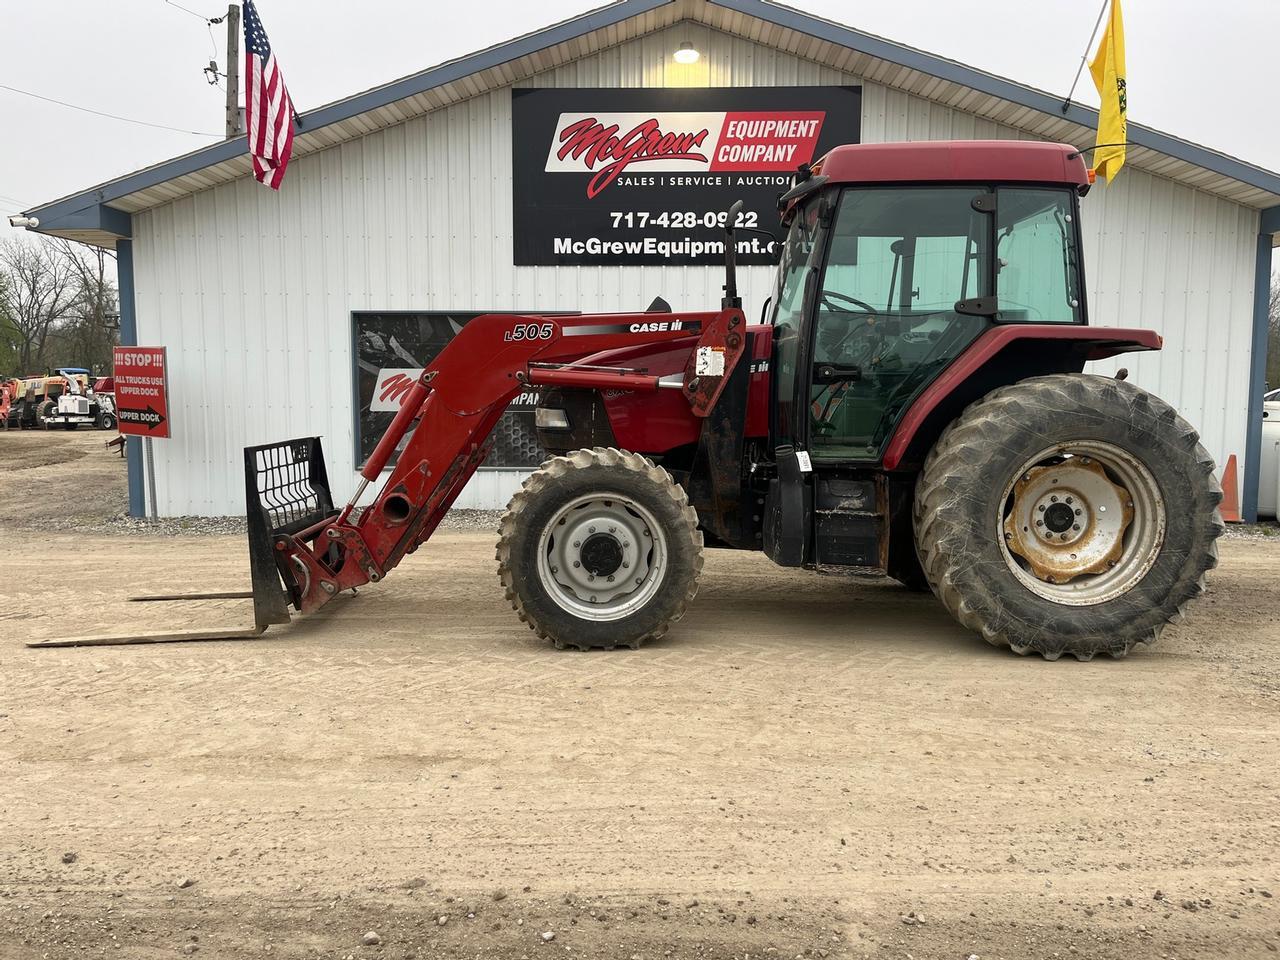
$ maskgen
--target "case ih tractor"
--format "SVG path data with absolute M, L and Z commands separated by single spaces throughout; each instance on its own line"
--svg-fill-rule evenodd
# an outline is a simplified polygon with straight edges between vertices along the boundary
M 1090 179 L 1081 154 L 1068 145 L 1024 142 L 931 142 L 838 147 L 801 173 L 779 203 L 786 233 L 772 296 L 754 325 L 743 314 L 734 279 L 736 205 L 726 219 L 726 293 L 719 312 L 670 311 L 660 300 L 644 314 L 480 317 L 467 324 L 420 377 L 363 470 L 359 492 L 340 510 L 331 503 L 318 437 L 246 449 L 251 564 L 257 629 L 321 607 L 342 591 L 380 579 L 429 537 L 486 452 L 493 427 L 511 399 L 528 388 L 541 390 L 537 419 L 542 443 L 554 453 L 515 495 L 501 524 L 497 555 L 500 582 L 520 619 L 559 647 L 632 647 L 665 634 L 696 593 L 705 546 L 761 550 L 782 567 L 880 570 L 912 587 L 930 589 L 961 624 L 1019 653 L 1119 656 L 1157 636 L 1203 588 L 1222 526 L 1214 465 L 1192 428 L 1166 403 L 1128 382 L 1081 372 L 1089 361 L 1162 346 L 1152 330 L 1088 327 L 1078 207 Z M 397 462 L 370 506 L 356 516 L 353 506 L 400 446 Z

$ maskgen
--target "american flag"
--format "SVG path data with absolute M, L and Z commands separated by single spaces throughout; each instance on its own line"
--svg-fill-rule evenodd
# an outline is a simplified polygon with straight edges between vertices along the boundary
M 245 107 L 249 150 L 253 161 L 254 176 L 259 181 L 278 191 L 292 153 L 294 112 L 293 105 L 267 36 L 252 0 L 244 0 L 244 17 L 243 21 L 246 55 L 245 78 Z

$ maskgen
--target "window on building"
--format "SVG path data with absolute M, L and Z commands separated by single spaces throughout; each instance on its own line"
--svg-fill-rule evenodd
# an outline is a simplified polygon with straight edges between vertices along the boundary
M 353 312 L 353 354 L 355 358 L 355 385 L 357 405 L 355 419 L 356 462 L 363 466 L 399 408 L 399 402 L 421 372 L 468 322 L 482 312 Z M 537 398 L 531 391 L 519 395 L 495 428 L 495 445 L 481 468 L 535 469 L 547 456 L 537 441 L 533 413 Z

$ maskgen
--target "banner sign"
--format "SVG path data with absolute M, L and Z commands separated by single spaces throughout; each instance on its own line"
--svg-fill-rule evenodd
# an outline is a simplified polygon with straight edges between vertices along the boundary
M 422 371 L 477 312 L 357 312 L 353 314 L 353 333 L 356 362 L 355 381 L 355 433 L 357 466 L 366 461 Z M 537 442 L 534 414 L 537 398 L 531 390 L 519 393 L 495 428 L 494 446 L 483 467 L 533 469 L 547 457 Z
M 170 436 L 168 413 L 166 347 L 116 346 L 113 351 L 113 370 L 117 423 L 120 434 L 166 438 Z
M 737 199 L 745 202 L 735 226 L 780 234 L 776 201 L 801 163 L 809 163 L 837 145 L 860 141 L 861 87 L 628 88 L 543 88 L 513 90 L 513 154 L 514 264 L 519 265 L 709 265 L 723 263 L 726 211 Z M 768 234 L 738 233 L 739 264 L 773 264 L 778 258 Z

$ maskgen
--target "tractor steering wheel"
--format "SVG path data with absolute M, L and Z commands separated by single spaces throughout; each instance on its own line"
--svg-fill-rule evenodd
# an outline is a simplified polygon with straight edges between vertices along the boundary
M 835 291 L 823 289 L 819 294 L 819 298 L 828 308 L 842 312 L 852 312 L 831 302 L 830 297 L 856 306 L 866 313 L 875 315 L 878 311 L 869 304 L 856 298 Z
M 824 289 L 819 292 L 819 301 L 829 309 L 842 314 L 866 314 L 866 320 L 861 323 L 849 321 L 847 330 L 833 343 L 826 348 L 831 359 L 841 357 L 854 334 L 862 330 L 874 329 L 878 311 L 869 304 L 856 298 L 834 291 Z M 851 310 L 831 302 L 832 299 L 842 300 L 860 309 Z

